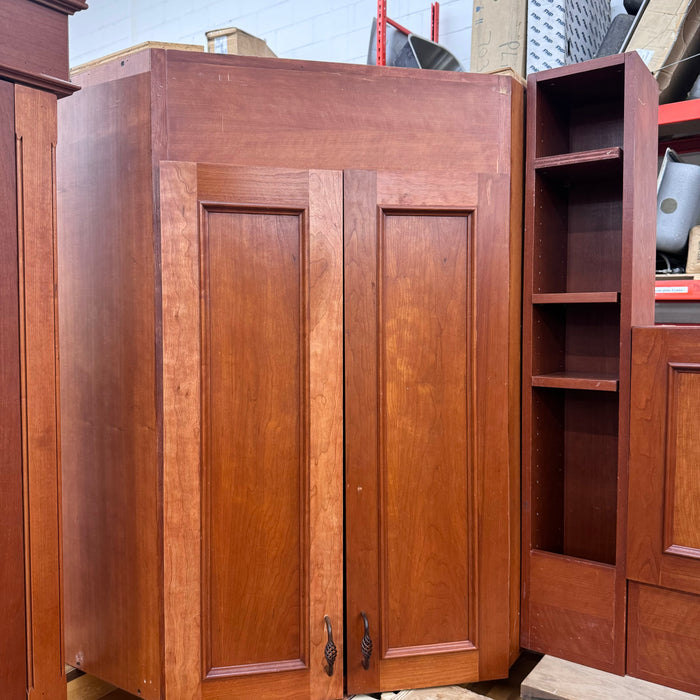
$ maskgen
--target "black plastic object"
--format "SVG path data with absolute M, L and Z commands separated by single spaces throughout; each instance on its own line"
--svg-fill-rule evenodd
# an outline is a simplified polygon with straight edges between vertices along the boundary
M 619 53 L 623 43 L 625 40 L 634 21 L 634 16 L 622 13 L 615 16 L 597 52 L 596 58 L 607 56 Z

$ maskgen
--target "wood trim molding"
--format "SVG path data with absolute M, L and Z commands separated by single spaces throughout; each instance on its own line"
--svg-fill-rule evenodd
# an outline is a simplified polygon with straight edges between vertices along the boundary
M 55 94 L 58 98 L 69 96 L 81 88 L 79 86 L 66 81 L 43 74 L 27 72 L 5 64 L 0 64 L 0 79 L 4 79 L 16 83 L 26 85 L 30 87 L 38 88 Z
M 72 15 L 76 12 L 83 10 L 88 9 L 87 3 L 82 0 L 30 0 L 36 3 L 57 11 Z

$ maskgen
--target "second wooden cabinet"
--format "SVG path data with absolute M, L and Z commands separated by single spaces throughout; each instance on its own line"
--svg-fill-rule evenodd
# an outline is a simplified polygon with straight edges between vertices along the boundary
M 65 494 L 67 661 L 145 698 L 337 698 L 347 694 L 503 677 L 518 652 L 518 409 L 522 88 L 507 78 L 186 54 L 161 50 L 141 52 L 83 74 L 81 95 L 61 116 L 67 149 L 58 156 L 61 207 L 59 234 L 62 412 Z

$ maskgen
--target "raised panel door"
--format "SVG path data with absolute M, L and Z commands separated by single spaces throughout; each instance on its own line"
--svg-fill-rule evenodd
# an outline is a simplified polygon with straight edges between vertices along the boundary
M 700 647 L 700 445 L 697 438 L 697 423 L 700 410 L 700 327 L 634 328 L 632 360 L 631 431 L 629 482 L 628 559 L 627 573 L 629 580 L 628 673 L 694 693 L 700 693 L 700 668 L 697 663 Z
M 164 505 L 166 692 L 167 698 L 337 698 L 343 695 L 342 546 L 342 174 L 330 171 L 314 172 L 165 163 L 161 165 L 163 300 Z M 326 658 L 329 623 L 338 652 L 332 666 Z M 182 626 L 183 617 L 197 624 Z
M 508 242 L 509 218 L 509 179 L 475 174 L 457 183 L 448 175 L 347 171 L 345 177 L 346 545 L 347 596 L 346 601 L 348 693 L 448 684 L 507 674 L 509 657 L 510 525 L 508 520 L 511 479 L 508 429 L 508 276 L 496 274 L 497 260 L 508 262 Z

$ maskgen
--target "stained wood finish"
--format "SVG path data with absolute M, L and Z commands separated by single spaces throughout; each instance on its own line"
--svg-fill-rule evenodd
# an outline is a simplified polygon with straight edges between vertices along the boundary
M 55 249 L 56 233 L 55 147 L 56 143 L 56 95 L 70 94 L 75 88 L 68 83 L 67 14 L 86 7 L 80 0 L 8 0 L 0 5 L 0 216 L 3 223 L 0 235 L 0 436 L 0 588 L 3 592 L 2 631 L 0 642 L 0 690 L 10 700 L 29 697 L 66 698 L 65 677 L 63 668 L 60 503 Z M 37 45 L 27 42 L 27 36 L 41 36 Z M 27 85 L 39 87 L 49 92 L 31 89 Z
M 20 350 L 18 257 L 14 106 L 14 85 L 0 80 L 0 206 L 3 225 L 0 229 L 0 419 L 0 561 L 4 562 L 0 570 L 0 588 L 3 592 L 2 618 L 3 622 L 3 633 L 0 637 L 0 685 L 10 699 L 21 698 L 26 692 L 26 622 L 24 572 L 24 533 L 22 433 L 20 393 Z
M 700 595 L 700 522 L 697 509 L 698 490 L 696 469 L 698 448 L 695 438 L 698 406 L 697 390 L 700 379 L 700 354 L 698 350 L 698 328 L 635 328 L 633 338 L 633 386 L 631 412 L 631 439 L 629 486 L 629 522 L 628 577 L 640 582 Z
M 510 523 L 494 516 L 508 510 L 508 445 L 490 440 L 483 415 L 491 416 L 490 427 L 508 424 L 507 406 L 489 402 L 490 393 L 478 377 L 492 359 L 490 375 L 508 386 L 508 354 L 486 352 L 499 331 L 508 337 L 508 301 L 489 315 L 480 306 L 495 297 L 489 293 L 490 265 L 496 264 L 498 246 L 507 260 L 509 241 L 490 238 L 494 249 L 488 250 L 486 233 L 506 224 L 496 203 L 509 196 L 507 181 L 475 175 L 455 186 L 448 178 L 425 174 L 419 187 L 409 187 L 398 174 L 346 172 L 345 181 L 346 394 L 348 693 L 399 687 L 417 687 L 472 680 L 483 666 L 508 672 L 510 618 L 507 610 L 493 602 L 510 598 L 510 581 L 494 573 L 507 569 Z M 362 668 L 360 648 L 363 631 L 361 612 L 367 613 L 375 649 L 368 670 Z M 498 483 L 492 470 L 501 470 Z
M 60 96 L 69 95 L 79 88 L 69 83 L 68 46 L 68 16 L 88 7 L 82 0 L 4 0 L 0 6 L 0 76 L 5 79 L 46 90 Z M 35 37 L 36 41 L 27 42 L 29 37 Z
M 636 55 L 623 55 L 540 73 L 529 77 L 523 331 L 523 576 L 522 646 L 622 674 L 625 666 L 626 528 L 626 480 L 629 443 L 630 327 L 639 318 L 652 319 L 653 239 L 654 145 L 647 137 L 655 128 L 657 95 L 655 83 Z M 579 604 L 598 595 L 613 606 L 602 616 Z M 543 592 L 553 585 L 562 587 L 562 594 L 548 601 Z
M 294 168 L 434 170 L 451 168 L 456 172 L 515 172 L 511 158 L 518 158 L 519 142 L 511 149 L 511 137 L 522 130 L 522 88 L 510 78 L 467 73 L 431 72 L 367 66 L 205 54 L 167 50 L 152 50 L 135 53 L 125 59 L 89 68 L 72 76 L 75 83 L 85 88 L 104 83 L 118 84 L 119 79 L 150 70 L 154 83 L 163 87 L 163 99 L 167 101 L 168 159 L 176 160 L 257 165 Z M 321 117 L 318 113 L 318 95 L 333 95 L 333 100 L 324 100 Z M 75 99 L 83 99 L 86 88 Z M 402 125 L 393 131 L 389 124 Z M 473 116 L 464 121 L 465 112 Z
M 341 173 L 198 166 L 168 163 L 161 169 L 165 389 L 165 446 L 165 488 L 172 491 L 182 477 L 193 485 L 202 472 L 202 513 L 196 486 L 185 505 L 195 537 L 202 532 L 202 600 L 198 601 L 198 567 L 188 546 L 171 550 L 195 579 L 180 599 L 166 598 L 166 620 L 179 621 L 166 629 L 166 642 L 175 649 L 189 648 L 190 653 L 166 682 L 169 697 L 179 697 L 175 688 L 189 687 L 198 698 L 247 697 L 329 698 L 342 696 L 343 663 L 339 656 L 332 678 L 324 673 L 325 615 L 329 616 L 338 645 L 342 640 L 342 234 Z M 183 391 L 173 361 L 180 358 L 202 368 L 200 401 Z M 178 622 L 190 614 L 201 620 L 202 654 L 195 637 Z M 184 522 L 172 522 L 175 512 L 166 505 L 166 539 L 173 525 L 176 538 Z
M 48 697 L 65 697 L 62 633 L 60 486 L 58 438 L 58 383 L 56 341 L 57 326 L 56 315 L 55 233 L 56 219 L 54 173 L 56 134 L 56 96 L 21 86 L 15 86 L 15 122 L 17 162 L 18 259 L 20 294 L 20 355 L 25 529 L 25 578 L 27 609 L 27 685 L 30 694 Z
M 534 648 L 556 648 L 560 657 L 590 666 L 611 671 L 610 659 L 614 657 L 616 601 L 615 592 L 615 568 L 588 561 L 555 555 L 548 552 L 534 551 L 530 557 L 529 584 L 531 591 L 529 597 L 529 644 Z M 575 589 L 577 596 L 571 597 L 571 591 Z
M 222 405 L 243 415 L 244 407 L 206 379 L 211 371 L 225 375 L 210 341 L 219 346 L 228 331 L 212 323 L 213 337 L 199 347 L 202 320 L 213 310 L 205 305 L 195 318 L 182 305 L 197 309 L 202 277 L 188 239 L 213 223 L 215 233 L 224 235 L 233 220 L 259 220 L 270 203 L 261 194 L 270 177 L 259 178 L 249 169 L 230 189 L 232 166 L 293 166 L 292 175 L 277 171 L 271 192 L 288 191 L 301 172 L 297 169 L 396 168 L 396 152 L 404 153 L 401 177 L 383 179 L 383 200 L 397 222 L 423 216 L 449 229 L 474 202 L 480 202 L 474 230 L 484 232 L 479 244 L 487 259 L 492 254 L 500 260 L 483 278 L 492 301 L 473 337 L 503 349 L 498 367 L 477 377 L 479 396 L 487 397 L 491 434 L 501 439 L 483 442 L 476 438 L 469 443 L 477 455 L 471 463 L 485 466 L 473 479 L 494 479 L 489 499 L 479 506 L 495 545 L 485 532 L 479 545 L 468 543 L 468 565 L 459 564 L 471 577 L 468 588 L 474 600 L 462 607 L 460 626 L 476 629 L 479 652 L 460 662 L 460 678 L 496 677 L 507 673 L 509 659 L 518 652 L 517 578 L 510 567 L 518 556 L 517 520 L 502 515 L 518 509 L 520 186 L 523 89 L 506 77 L 428 74 L 426 72 L 200 54 L 194 61 L 180 51 L 150 50 L 91 68 L 74 78 L 85 87 L 61 108 L 60 180 L 66 184 L 61 231 L 66 230 L 67 248 L 76 249 L 79 235 L 91 239 L 80 254 L 61 255 L 65 276 L 73 281 L 67 295 L 60 297 L 70 319 L 70 334 L 62 332 L 63 353 L 80 358 L 84 348 L 105 348 L 84 339 L 102 338 L 119 348 L 124 342 L 142 360 L 128 394 L 150 400 L 122 424 L 146 477 L 134 487 L 132 470 L 124 471 L 121 485 L 92 478 L 79 486 L 88 495 L 94 489 L 102 499 L 110 489 L 124 494 L 139 492 L 131 516 L 149 524 L 163 522 L 154 561 L 162 558 L 162 575 L 139 568 L 144 546 L 150 554 L 153 526 L 136 529 L 122 551 L 132 554 L 105 564 L 130 578 L 138 571 L 162 597 L 149 609 L 129 610 L 145 631 L 149 650 L 156 639 L 156 620 L 162 614 L 161 665 L 165 698 L 196 697 L 201 683 L 204 697 L 240 696 L 307 697 L 309 685 L 300 690 L 298 678 L 306 673 L 315 691 L 333 696 L 340 660 L 330 680 L 319 663 L 325 643 L 322 605 L 303 589 L 308 585 L 321 585 L 309 554 L 283 553 L 279 562 L 295 572 L 284 584 L 299 586 L 297 607 L 302 613 L 293 631 L 286 630 L 296 615 L 289 614 L 278 640 L 246 637 L 255 657 L 243 658 L 228 628 L 233 595 L 225 591 L 234 572 L 225 569 L 231 555 L 218 549 L 208 558 L 209 543 L 220 542 L 239 514 L 214 515 L 224 499 L 192 466 L 200 458 L 200 432 L 210 416 L 222 415 Z M 343 570 L 342 551 L 330 544 L 343 514 L 332 482 L 307 491 L 313 479 L 285 471 L 287 490 L 280 493 L 296 527 L 272 520 L 267 527 L 324 556 L 329 572 Z M 340 445 L 334 433 L 336 403 L 326 398 L 339 392 L 327 372 L 312 373 L 296 387 L 285 384 L 271 389 L 298 403 L 311 427 L 306 443 L 289 432 L 296 429 L 285 412 L 287 430 L 278 447 L 287 456 L 304 451 L 319 475 L 327 468 L 336 453 L 318 448 L 325 457 L 317 465 L 313 458 L 313 425 L 323 425 L 317 434 L 333 434 L 332 445 Z M 91 429 L 86 417 L 105 417 L 93 400 L 82 401 L 85 392 L 93 392 L 98 375 L 112 371 L 82 354 L 84 372 L 78 362 L 69 365 L 71 406 L 64 417 L 71 425 L 63 437 L 83 473 L 96 461 L 80 446 L 104 444 L 107 423 L 81 439 Z M 319 357 L 332 357 L 335 333 L 321 332 L 330 321 L 312 303 L 304 332 L 302 306 L 285 295 L 271 312 L 299 313 L 299 329 L 316 340 L 283 360 L 301 377 L 305 367 L 314 368 L 314 343 L 319 345 Z M 287 223 L 308 207 L 307 225 L 327 220 L 324 193 L 331 186 L 311 179 L 316 192 L 304 206 L 278 203 L 268 222 Z M 118 292 L 134 306 L 133 324 L 104 324 L 89 315 L 93 298 L 112 298 Z M 222 427 L 210 439 L 202 433 L 208 476 L 225 486 L 229 473 L 216 465 L 225 463 L 227 448 L 221 440 Z M 435 658 L 452 674 L 451 657 L 464 659 L 461 651 L 416 656 L 412 662 L 423 685 L 434 673 Z M 71 621 L 69 639 L 92 638 L 104 621 L 117 618 L 113 610 Z M 110 624 L 113 634 L 102 636 L 115 646 L 110 659 L 126 659 L 133 639 Z M 71 557 L 77 583 L 101 591 L 100 575 Z M 161 186 L 160 161 L 176 159 L 191 163 L 204 160 L 225 165 L 171 165 L 167 190 Z M 403 205 L 424 196 L 425 171 L 433 172 L 425 207 L 404 217 Z M 118 453 L 100 448 L 105 473 L 117 475 L 123 467 Z M 216 275 L 219 301 L 232 296 L 238 277 Z M 499 580 L 500 597 L 474 593 L 488 590 L 488 570 L 510 572 Z M 346 204 L 346 222 L 375 218 L 377 201 L 353 214 Z M 382 676 L 391 689 L 402 684 L 402 664 L 393 664 Z M 335 640 L 340 649 L 343 608 L 340 604 L 331 613 Z M 213 191 L 205 223 L 199 222 L 198 197 Z M 277 666 L 265 685 L 264 675 L 241 674 L 256 669 L 255 662 Z M 104 665 L 94 657 L 82 667 L 103 676 Z M 308 285 L 323 266 L 308 258 Z M 245 461 L 238 466 L 251 487 L 257 486 Z M 284 666 L 301 662 L 293 653 L 299 648 L 309 671 Z M 399 629 L 403 639 L 424 621 L 416 617 L 406 629 Z M 341 260 L 343 253 L 327 250 L 318 260 Z M 107 679 L 135 692 L 127 676 Z M 118 173 L 139 162 L 128 184 Z M 451 598 L 445 591 L 434 593 L 438 608 Z M 209 357 L 202 379 L 194 380 L 203 357 Z M 183 609 L 197 622 L 183 630 Z M 239 329 L 250 334 L 259 332 L 249 320 Z M 129 155 L 106 164 L 104 153 Z M 102 288 L 87 270 L 101 269 Z M 110 266 L 102 266 L 101 249 L 109 250 Z M 283 587 L 270 584 L 268 591 L 281 598 Z M 324 298 L 330 304 L 342 301 L 342 292 Z M 379 554 L 367 555 L 369 575 Z M 226 315 L 228 306 L 214 305 L 213 313 Z M 294 333 L 282 324 L 287 346 Z M 280 267 L 287 280 L 295 264 Z M 183 269 L 168 270 L 166 256 Z M 313 336 L 315 308 L 319 316 L 318 333 Z M 463 532 L 452 547 L 466 547 Z M 202 530 L 200 496 L 208 529 Z M 201 624 L 208 632 L 203 648 L 200 639 Z M 139 493 L 153 488 L 155 501 Z M 189 396 L 208 396 L 199 406 Z M 375 613 L 370 614 L 372 630 L 379 624 Z M 366 511 L 367 524 L 380 512 Z M 103 608 L 110 606 L 102 592 L 98 595 Z M 323 540 L 323 522 L 333 522 Z M 373 589 L 367 613 L 380 591 Z M 235 211 L 225 208 L 233 201 L 242 205 Z M 325 95 L 320 119 L 318 94 Z M 150 442 L 134 444 L 134 434 Z M 143 178 L 150 161 L 150 182 Z M 210 411 L 210 397 L 220 413 Z M 256 265 L 245 274 L 260 274 Z
M 118 110 L 89 94 L 86 111 L 75 117 L 76 127 L 62 130 L 57 173 L 61 197 L 58 253 L 61 356 L 61 383 L 63 487 L 67 497 L 64 508 L 66 661 L 145 698 L 160 698 L 161 632 L 161 550 L 156 403 L 154 243 L 145 233 L 153 229 L 153 211 L 150 154 L 150 83 L 143 74 L 121 83 L 120 98 L 132 97 L 129 110 Z M 84 134 L 97 134 L 107 123 L 124 136 L 119 142 L 106 140 L 98 149 Z M 82 217 L 72 215 L 86 195 L 91 200 Z M 60 111 L 73 115 L 72 99 L 59 102 Z
M 700 695 L 700 672 L 697 661 L 700 656 L 700 596 L 664 589 L 630 581 L 629 588 L 628 670 L 630 675 L 684 691 Z

